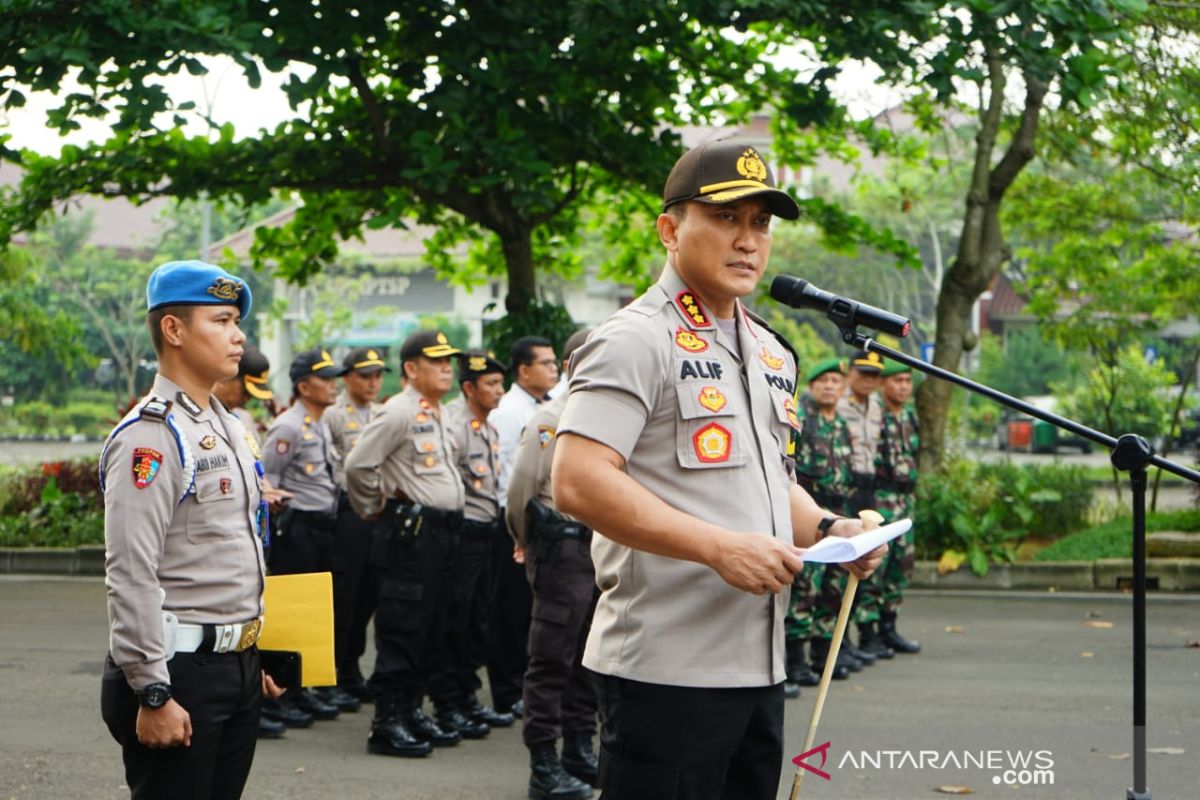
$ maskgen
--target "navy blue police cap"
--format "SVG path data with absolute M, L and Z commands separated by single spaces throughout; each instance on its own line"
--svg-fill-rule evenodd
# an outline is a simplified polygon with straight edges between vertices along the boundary
M 252 305 L 251 291 L 245 281 L 212 264 L 196 260 L 167 262 L 157 267 L 150 276 L 147 285 L 147 312 L 168 306 L 179 305 L 237 305 L 243 321 L 248 318 Z

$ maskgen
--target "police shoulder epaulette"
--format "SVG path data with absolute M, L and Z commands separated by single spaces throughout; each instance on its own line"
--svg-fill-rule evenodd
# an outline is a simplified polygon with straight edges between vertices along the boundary
M 781 334 L 772 328 L 763 318 L 742 306 L 748 318 L 763 328 L 773 336 L 792 356 L 794 364 L 799 365 L 799 360 L 798 353 L 786 338 Z
M 157 396 L 151 396 L 141 408 L 139 414 L 139 418 L 150 418 L 165 422 L 172 406 L 174 402 Z

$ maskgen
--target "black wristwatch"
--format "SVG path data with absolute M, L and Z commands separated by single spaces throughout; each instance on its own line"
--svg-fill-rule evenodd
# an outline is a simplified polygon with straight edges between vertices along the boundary
M 151 709 L 158 709 L 165 705 L 172 696 L 171 685 L 164 683 L 154 683 L 147 686 L 143 689 L 135 692 L 141 706 Z
M 818 523 L 817 530 L 817 541 L 820 541 L 828 535 L 831 528 L 842 517 L 825 517 Z

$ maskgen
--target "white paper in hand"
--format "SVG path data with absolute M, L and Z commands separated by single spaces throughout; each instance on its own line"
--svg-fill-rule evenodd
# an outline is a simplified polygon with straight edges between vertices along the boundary
M 807 550 L 802 556 L 804 562 L 819 563 L 841 563 L 854 561 L 875 549 L 908 531 L 912 526 L 912 519 L 903 519 L 849 538 L 828 536 Z

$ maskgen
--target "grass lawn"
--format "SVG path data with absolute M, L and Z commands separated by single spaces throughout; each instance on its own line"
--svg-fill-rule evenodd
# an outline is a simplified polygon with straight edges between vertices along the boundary
M 1063 537 L 1034 555 L 1033 561 L 1092 560 L 1103 558 L 1132 558 L 1131 521 L 1129 517 L 1122 517 L 1112 521 L 1076 532 Z M 1183 510 L 1179 511 L 1147 513 L 1146 533 L 1165 530 L 1182 531 L 1200 531 L 1200 510 Z

